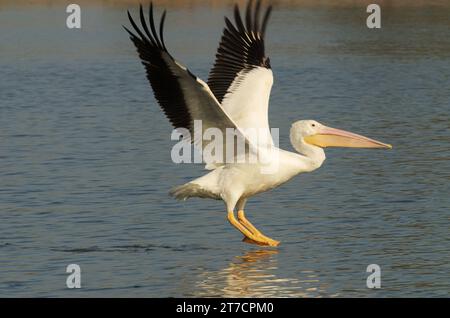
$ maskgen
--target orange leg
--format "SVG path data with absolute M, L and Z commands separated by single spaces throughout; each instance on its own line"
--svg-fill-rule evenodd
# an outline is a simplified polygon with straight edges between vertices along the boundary
M 278 246 L 280 242 L 272 239 L 266 236 L 259 231 L 245 216 L 244 210 L 239 210 L 238 213 L 238 218 L 239 222 L 243 225 L 257 237 L 262 240 L 270 246 Z
M 229 211 L 228 214 L 228 218 L 229 222 L 245 236 L 245 241 L 259 245 L 266 246 L 277 246 L 276 241 L 270 240 L 268 240 L 264 237 L 256 235 L 243 225 L 235 218 L 234 213 L 233 211 Z

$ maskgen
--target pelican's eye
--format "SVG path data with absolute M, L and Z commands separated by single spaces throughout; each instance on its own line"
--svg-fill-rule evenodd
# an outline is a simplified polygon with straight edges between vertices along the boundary
M 313 127 L 317 126 L 313 123 L 312 126 Z

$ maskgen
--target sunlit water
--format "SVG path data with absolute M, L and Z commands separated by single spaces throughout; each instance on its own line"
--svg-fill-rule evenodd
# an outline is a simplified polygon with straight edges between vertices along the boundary
M 327 151 L 327 161 L 317 172 L 300 176 L 278 189 L 251 199 L 247 206 L 248 217 L 268 235 L 283 242 L 278 249 L 266 249 L 242 243 L 240 234 L 228 224 L 222 202 L 195 199 L 180 203 L 166 195 L 172 186 L 182 184 L 204 173 L 201 165 L 175 165 L 170 160 L 171 128 L 155 101 L 135 52 L 121 25 L 126 23 L 126 7 L 84 7 L 81 31 L 65 29 L 65 8 L 60 6 L 0 7 L 0 296 L 74 296 L 163 297 L 170 296 L 327 297 L 448 296 L 450 289 L 449 203 L 450 155 L 450 8 L 389 8 L 383 11 L 382 30 L 367 30 L 365 8 L 277 7 L 268 30 L 268 49 L 276 79 L 271 100 L 270 126 L 280 128 L 281 146 L 290 149 L 288 133 L 291 122 L 300 119 L 315 119 L 329 125 L 358 132 L 395 145 L 392 151 L 337 149 Z M 165 38 L 172 53 L 195 73 L 206 80 L 223 25 L 222 17 L 230 8 L 193 8 L 187 9 L 170 8 Z M 65 267 L 74 262 L 82 268 L 82 289 L 67 290 Z M 382 289 L 372 291 L 366 287 L 366 267 L 375 262 L 382 270 Z

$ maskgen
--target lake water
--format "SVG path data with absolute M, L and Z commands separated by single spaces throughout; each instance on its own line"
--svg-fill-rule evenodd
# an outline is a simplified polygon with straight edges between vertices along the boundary
M 70 30 L 65 27 L 65 6 L 25 6 L 0 4 L 0 296 L 86 297 L 97 296 L 132 297 L 202 296 L 283 297 L 364 297 L 449 296 L 450 288 L 450 129 L 450 6 L 382 7 L 382 30 L 367 30 L 365 7 L 339 6 L 277 6 L 268 27 L 267 46 L 275 76 L 270 109 L 270 126 L 280 128 L 280 146 L 291 150 L 288 137 L 291 122 L 301 119 L 315 119 L 328 125 L 357 132 L 394 145 L 393 151 L 329 149 L 324 166 L 313 173 L 301 175 L 277 190 L 249 199 L 247 216 L 268 235 L 283 242 L 277 250 L 241 243 L 242 236 L 228 224 L 223 202 L 195 199 L 180 203 L 168 196 L 169 189 L 204 174 L 202 165 L 176 165 L 171 162 L 171 127 L 157 106 L 134 49 L 121 25 L 127 25 L 126 8 L 137 14 L 136 6 L 82 6 L 82 30 Z M 223 26 L 223 16 L 232 12 L 228 6 L 169 7 L 165 39 L 172 54 L 203 79 L 207 78 Z M 82 267 L 82 289 L 66 289 L 66 265 L 74 263 Z M 381 289 L 373 290 L 366 288 L 367 265 L 378 264 L 381 268 Z

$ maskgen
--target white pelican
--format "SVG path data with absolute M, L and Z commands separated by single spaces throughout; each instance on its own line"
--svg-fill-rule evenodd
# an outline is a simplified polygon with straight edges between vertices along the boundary
M 207 83 L 198 78 L 170 55 L 164 42 L 163 31 L 166 12 L 162 14 L 158 34 L 153 17 L 153 7 L 150 3 L 149 18 L 149 28 L 143 14 L 142 6 L 140 6 L 140 19 L 142 30 L 136 25 L 128 11 L 128 16 L 135 33 L 124 27 L 136 47 L 157 100 L 164 112 L 175 128 L 185 128 L 194 136 L 194 120 L 202 120 L 202 132 L 209 128 L 215 128 L 225 133 L 226 128 L 234 128 L 247 145 L 246 153 L 264 150 L 271 150 L 264 160 L 240 162 L 209 162 L 206 168 L 212 171 L 201 177 L 171 190 L 171 194 L 178 199 L 193 197 L 220 199 L 225 202 L 229 222 L 244 235 L 244 241 L 265 246 L 276 246 L 280 243 L 264 235 L 247 220 L 244 213 L 244 207 L 249 197 L 276 187 L 284 183 L 300 173 L 313 171 L 321 166 L 325 159 L 324 147 L 392 148 L 390 145 L 356 134 L 328 127 L 314 120 L 301 120 L 294 123 L 290 130 L 290 139 L 293 147 L 298 153 L 286 151 L 276 147 L 269 132 L 268 111 L 270 93 L 273 82 L 273 76 L 269 58 L 265 55 L 264 35 L 272 7 L 267 7 L 261 23 L 261 1 L 249 1 L 246 9 L 245 20 L 242 19 L 237 4 L 234 9 L 234 24 L 225 17 L 226 26 L 217 52 L 215 64 L 211 72 Z M 256 128 L 268 132 L 267 138 L 255 138 L 245 133 L 248 128 Z M 271 173 L 262 171 L 261 166 L 276 163 L 278 168 Z M 237 218 L 233 215 L 236 208 Z

